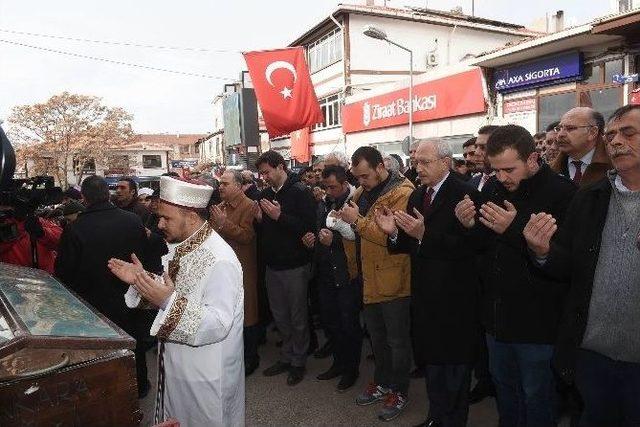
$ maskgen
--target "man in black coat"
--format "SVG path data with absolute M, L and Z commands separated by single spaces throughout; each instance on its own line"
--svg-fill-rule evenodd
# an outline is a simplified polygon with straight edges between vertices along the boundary
M 470 229 L 480 251 L 482 284 L 482 319 L 486 332 L 491 374 L 496 387 L 498 408 L 501 425 L 555 425 L 556 415 L 554 411 L 555 392 L 551 361 L 567 288 L 567 282 L 555 280 L 536 269 L 529 255 L 522 232 L 532 213 L 551 212 L 560 221 L 564 220 L 567 208 L 576 190 L 573 183 L 540 163 L 534 140 L 527 130 L 519 126 L 507 125 L 495 130 L 489 138 L 487 145 L 487 157 L 496 174 L 496 188 L 487 196 L 489 200 L 480 207 L 478 219 L 475 204 L 466 198 L 456 207 L 456 214 L 464 226 Z
M 282 156 L 274 151 L 267 151 L 262 154 L 256 162 L 256 166 L 269 186 L 262 193 L 255 213 L 260 231 L 260 251 L 266 265 L 265 277 L 270 307 L 276 324 L 283 340 L 280 359 L 277 363 L 263 372 L 266 377 L 288 372 L 287 384 L 292 386 L 299 383 L 304 376 L 309 340 L 309 330 L 307 300 L 311 266 L 311 255 L 302 242 L 302 237 L 308 232 L 314 232 L 316 227 L 316 203 L 310 190 L 298 180 L 296 175 L 287 173 L 286 164 Z
M 475 270 L 466 264 L 474 255 L 465 230 L 455 217 L 456 204 L 468 194 L 477 199 L 477 191 L 450 172 L 452 153 L 448 144 L 440 140 L 430 140 L 420 144 L 416 152 L 417 172 L 422 184 L 411 195 L 405 212 L 377 212 L 376 221 L 390 237 L 389 244 L 390 252 L 410 252 L 412 256 L 412 280 L 411 284 L 413 323 L 412 327 L 416 334 L 414 344 L 419 346 L 425 362 L 425 378 L 429 403 L 428 419 L 420 426 L 465 426 L 467 422 L 471 373 L 475 358 L 478 328 L 478 277 Z
M 355 235 L 348 223 L 327 217 L 339 211 L 350 198 L 356 189 L 349 184 L 346 170 L 340 165 L 325 166 L 322 172 L 322 182 L 327 194 L 325 200 L 319 202 L 317 235 L 310 232 L 303 236 L 303 241 L 307 247 L 315 249 L 316 278 L 318 286 L 318 294 L 322 323 L 332 343 L 333 365 L 327 370 L 316 377 L 320 380 L 330 380 L 337 377 L 341 377 L 336 389 L 342 393 L 354 385 L 359 375 L 359 368 L 363 335 L 359 318 L 362 302 L 362 286 L 356 278 L 355 268 L 350 272 L 348 258 L 344 246 L 349 246 L 355 253 Z
M 134 252 L 144 264 L 146 233 L 141 221 L 136 214 L 119 209 L 109 202 L 109 188 L 105 180 L 98 176 L 91 176 L 84 180 L 81 190 L 87 209 L 72 223 L 68 224 L 62 235 L 55 265 L 55 272 L 57 277 L 103 314 L 132 336 L 137 339 L 135 318 L 133 310 L 126 307 L 123 295 L 129 287 L 113 275 L 106 266 L 110 258 L 129 259 Z M 135 352 L 139 394 L 144 395 L 149 389 L 145 356 L 143 346 L 137 344 Z
M 640 105 L 628 105 L 616 110 L 609 121 L 605 133 L 606 149 L 614 167 L 603 180 L 581 189 L 576 195 L 554 240 L 550 243 L 552 237 L 558 228 L 556 219 L 546 211 L 532 216 L 524 231 L 524 235 L 536 259 L 546 273 L 571 282 L 558 339 L 554 365 L 561 378 L 568 383 L 575 383 L 585 405 L 579 425 L 587 427 L 600 426 L 620 427 L 640 425 L 640 253 Z

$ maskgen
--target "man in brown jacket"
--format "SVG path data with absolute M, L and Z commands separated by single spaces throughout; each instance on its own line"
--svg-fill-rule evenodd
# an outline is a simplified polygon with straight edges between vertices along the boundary
M 243 271 L 244 299 L 244 341 L 245 375 L 251 375 L 259 365 L 258 346 L 259 331 L 257 330 L 258 318 L 256 239 L 253 223 L 254 202 L 245 195 L 242 189 L 243 179 L 240 171 L 228 170 L 221 176 L 219 188 L 222 202 L 211 207 L 211 215 L 210 220 L 215 229 L 234 250 L 241 264 Z
M 603 136 L 605 122 L 602 114 L 588 107 L 576 107 L 565 113 L 556 129 L 557 133 L 557 144 L 560 152 L 556 159 L 551 163 L 551 169 L 569 178 L 577 185 L 581 187 L 600 180 L 606 176 L 606 171 L 613 168 L 606 152 Z
M 357 404 L 364 406 L 384 400 L 384 405 L 379 415 L 380 420 L 391 421 L 400 414 L 408 402 L 407 398 L 411 353 L 410 334 L 410 260 L 407 254 L 390 254 L 387 245 L 387 235 L 376 223 L 374 214 L 376 210 L 385 208 L 394 211 L 406 209 L 408 199 L 414 188 L 413 184 L 401 175 L 386 170 L 381 153 L 373 147 L 365 146 L 357 149 L 352 156 L 352 172 L 360 184 L 349 205 L 345 205 L 341 211 L 341 218 L 352 226 L 356 233 L 356 258 L 359 274 L 363 284 L 364 318 L 371 339 L 375 361 L 374 380 L 356 400 Z

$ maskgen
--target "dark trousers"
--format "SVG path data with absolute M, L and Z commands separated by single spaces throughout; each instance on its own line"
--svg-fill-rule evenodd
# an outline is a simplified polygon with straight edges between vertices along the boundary
M 413 321 L 413 312 L 417 309 L 412 306 L 411 309 L 411 339 L 413 359 L 414 365 L 419 369 L 425 368 L 426 365 L 424 353 L 424 346 L 417 341 L 421 339 L 420 335 L 420 331 L 416 330 L 415 323 L 417 323 Z
M 319 299 L 323 325 L 328 335 L 332 340 L 332 350 L 335 364 L 343 374 L 350 373 L 357 375 L 359 371 L 363 334 L 359 319 L 359 315 L 362 303 L 362 296 L 359 282 L 353 281 L 347 285 L 338 287 L 331 284 L 322 284 L 319 288 Z
M 155 337 L 151 337 L 149 333 L 157 312 L 156 310 L 133 309 L 131 313 L 131 317 L 133 324 L 133 330 L 131 334 L 136 340 L 136 346 L 134 350 L 136 365 L 136 371 L 137 381 L 139 389 L 147 383 L 148 379 L 148 374 L 146 360 L 146 352 L 152 347 L 156 346 L 156 341 Z
M 584 403 L 584 408 L 580 422 L 580 427 L 635 427 L 640 426 L 640 364 L 627 362 L 616 361 L 595 352 L 579 349 L 575 374 L 575 382 Z
M 429 403 L 429 420 L 435 421 L 439 426 L 446 427 L 466 427 L 469 407 L 469 391 L 471 379 L 471 365 L 461 365 L 426 365 L 425 378 Z
M 308 283 L 310 272 L 310 265 L 287 270 L 273 270 L 267 267 L 265 277 L 270 307 L 277 327 L 283 342 L 281 350 L 280 360 L 296 367 L 304 367 L 306 363 L 307 352 L 309 344 L 308 293 Z
M 489 358 L 484 329 L 481 326 L 481 333 L 478 334 L 477 353 L 477 359 L 473 368 L 474 370 L 474 375 L 478 383 L 482 386 L 488 386 L 492 385 L 492 381 L 489 366 Z
M 407 395 L 408 390 L 411 353 L 410 324 L 410 297 L 405 297 L 386 302 L 364 305 L 363 314 L 371 340 L 375 361 L 374 383 Z
M 259 325 L 253 325 L 251 326 L 247 326 L 243 328 L 244 357 L 245 362 L 245 366 L 259 363 L 258 347 L 262 332 L 262 327 Z
M 489 354 L 489 366 L 496 389 L 500 427 L 541 427 L 556 426 L 555 416 L 557 403 L 554 378 L 551 366 L 551 359 L 554 349 L 553 345 L 500 342 L 487 333 L 487 343 Z

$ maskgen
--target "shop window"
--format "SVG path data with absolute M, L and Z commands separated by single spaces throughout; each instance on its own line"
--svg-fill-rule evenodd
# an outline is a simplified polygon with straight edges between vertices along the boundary
M 538 116 L 538 131 L 544 131 L 549 124 L 560 119 L 564 113 L 576 106 L 576 95 L 574 91 L 556 94 L 539 97 Z
M 590 107 L 598 111 L 604 116 L 605 120 L 618 108 L 622 105 L 622 87 L 612 87 L 580 92 L 579 106 Z
M 144 155 L 142 156 L 143 168 L 148 169 L 157 169 L 162 168 L 162 162 L 161 155 Z
M 613 77 L 616 73 L 621 75 L 623 74 L 623 59 L 616 59 L 618 60 L 608 61 L 605 65 L 605 79 L 604 83 L 609 84 L 613 83 Z
M 586 64 L 584 68 L 585 79 L 581 82 L 584 84 L 600 84 L 602 79 L 602 66 L 595 64 Z

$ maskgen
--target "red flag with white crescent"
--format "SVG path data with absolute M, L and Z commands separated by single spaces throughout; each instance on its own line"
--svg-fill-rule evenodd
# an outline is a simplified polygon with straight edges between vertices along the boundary
M 244 55 L 269 136 L 272 138 L 285 135 L 308 126 L 323 122 L 324 118 L 316 96 L 304 56 L 304 49 L 300 47 L 263 51 L 245 52 Z

